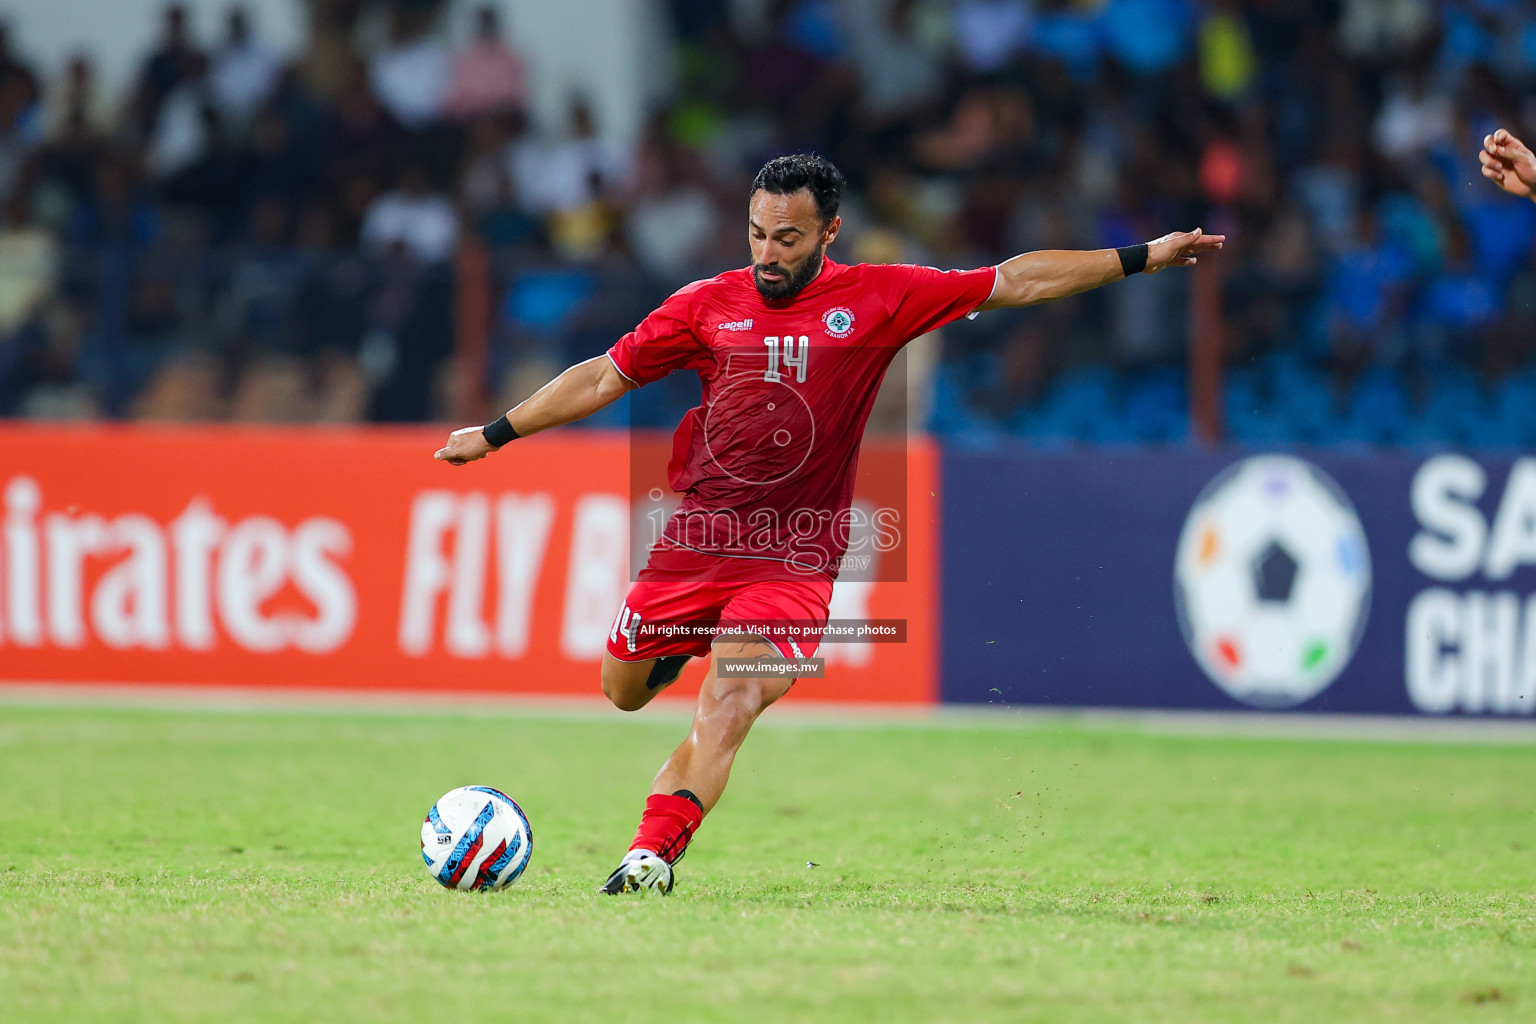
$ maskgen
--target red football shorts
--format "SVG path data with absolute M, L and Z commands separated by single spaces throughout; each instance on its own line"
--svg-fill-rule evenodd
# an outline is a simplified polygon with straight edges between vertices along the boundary
M 781 567 L 765 579 L 738 559 L 675 549 L 655 553 L 640 579 L 633 584 L 611 628 L 607 651 L 618 660 L 632 662 L 677 655 L 702 656 L 709 654 L 714 635 L 738 632 L 760 636 L 769 642 L 786 658 L 812 658 L 828 618 L 833 581 L 819 574 L 789 579 Z

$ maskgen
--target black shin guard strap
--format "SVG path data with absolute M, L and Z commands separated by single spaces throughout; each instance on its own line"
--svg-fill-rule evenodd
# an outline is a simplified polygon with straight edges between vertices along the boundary
M 648 689 L 654 690 L 673 682 L 678 678 L 689 659 L 686 655 L 660 657 L 656 660 L 647 680 Z

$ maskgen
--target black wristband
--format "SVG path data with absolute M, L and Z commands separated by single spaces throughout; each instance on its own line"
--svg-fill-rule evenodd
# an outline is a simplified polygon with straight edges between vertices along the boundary
M 520 437 L 511 424 L 507 416 L 503 416 L 485 425 L 482 429 L 485 439 L 490 446 L 497 448 L 501 447 Z
M 1149 246 L 1145 243 L 1124 247 L 1115 249 L 1118 256 L 1124 276 L 1128 277 L 1144 270 L 1148 260 Z

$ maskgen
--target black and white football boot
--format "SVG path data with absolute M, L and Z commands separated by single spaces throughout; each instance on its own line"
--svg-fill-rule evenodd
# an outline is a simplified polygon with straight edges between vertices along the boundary
M 642 849 L 634 849 L 626 854 L 618 867 L 601 887 L 600 892 L 610 895 L 640 891 L 644 889 L 655 889 L 664 895 L 671 893 L 674 881 L 672 866 L 668 861 L 655 853 Z

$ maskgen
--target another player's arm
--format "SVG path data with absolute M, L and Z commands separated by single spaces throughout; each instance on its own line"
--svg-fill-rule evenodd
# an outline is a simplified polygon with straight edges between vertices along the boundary
M 1479 153 L 1482 174 L 1508 193 L 1536 201 L 1536 156 L 1528 146 L 1506 129 L 1501 128 L 1484 138 L 1484 148 Z
M 603 355 L 572 366 L 507 413 L 505 418 L 517 437 L 522 437 L 584 418 L 609 405 L 637 385 L 623 376 L 608 356 Z M 479 459 L 497 450 L 486 437 L 487 427 L 474 426 L 458 429 L 450 435 L 447 445 L 435 453 L 435 458 L 457 466 Z
M 1063 250 L 1044 250 L 1019 255 L 1000 264 L 994 292 L 980 310 L 1029 306 L 1078 294 L 1123 279 L 1129 271 L 1134 274 L 1140 247 L 1130 247 L 1122 257 L 1122 250 L 1110 249 L 1087 251 Z M 1225 238 L 1221 235 L 1208 235 L 1197 229 L 1191 232 L 1174 232 L 1146 244 L 1144 273 L 1154 273 L 1171 266 L 1195 266 L 1199 254 L 1221 249 Z

